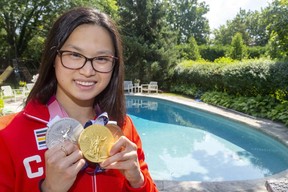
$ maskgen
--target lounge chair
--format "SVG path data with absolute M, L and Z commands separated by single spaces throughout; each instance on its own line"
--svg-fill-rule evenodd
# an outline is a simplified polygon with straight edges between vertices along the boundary
M 127 91 L 129 93 L 133 93 L 133 82 L 131 81 L 124 81 L 124 91 L 126 92 Z
M 11 86 L 7 85 L 5 86 L 1 86 L 1 94 L 3 98 L 12 98 L 13 96 L 15 103 L 17 99 L 18 98 L 24 99 L 25 97 L 25 92 L 24 90 L 26 89 L 12 89 Z
M 34 85 L 34 83 L 27 83 L 25 89 L 25 95 L 29 94 L 32 89 Z
M 149 93 L 154 92 L 158 93 L 158 83 L 156 81 L 152 81 L 148 84 L 142 84 L 141 86 L 141 90 L 142 94 L 143 92 L 147 92 Z

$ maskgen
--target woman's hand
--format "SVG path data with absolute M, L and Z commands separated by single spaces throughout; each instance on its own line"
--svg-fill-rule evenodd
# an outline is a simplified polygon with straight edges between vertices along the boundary
M 142 186 L 144 182 L 144 178 L 142 173 L 140 169 L 140 165 L 138 159 L 137 150 L 137 146 L 126 137 L 125 136 L 121 136 L 118 140 L 112 147 L 110 151 L 110 157 L 108 158 L 100 164 L 100 166 L 106 169 L 119 169 L 125 177 L 129 182 L 132 187 L 137 188 L 141 187 Z
M 50 191 L 65 192 L 69 190 L 73 184 L 76 178 L 78 173 L 85 164 L 82 153 L 76 145 L 69 141 L 65 141 L 64 143 L 54 146 L 50 149 L 48 149 L 45 153 L 46 173 L 46 177 L 41 187 L 43 192 Z

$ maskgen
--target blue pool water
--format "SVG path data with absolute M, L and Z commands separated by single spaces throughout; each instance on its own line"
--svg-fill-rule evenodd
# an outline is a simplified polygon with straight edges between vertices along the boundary
M 141 137 L 149 169 L 153 179 L 161 180 L 190 181 L 218 181 L 241 180 L 262 178 L 268 176 L 278 173 L 288 168 L 288 148 L 270 137 L 243 124 L 206 112 L 183 105 L 172 102 L 159 99 L 136 96 L 126 96 L 126 103 L 128 115 L 131 117 Z

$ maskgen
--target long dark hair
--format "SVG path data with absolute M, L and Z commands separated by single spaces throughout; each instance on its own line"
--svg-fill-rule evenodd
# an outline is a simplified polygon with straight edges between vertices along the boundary
M 109 32 L 112 39 L 115 51 L 115 56 L 119 58 L 115 61 L 115 65 L 112 74 L 111 80 L 107 87 L 100 94 L 95 97 L 94 104 L 99 106 L 102 111 L 106 111 L 108 114 L 110 119 L 118 121 L 118 125 L 122 126 L 124 122 L 124 118 L 126 113 L 124 92 L 123 87 L 124 75 L 123 52 L 121 38 L 117 28 L 113 20 L 107 15 L 95 9 L 82 7 L 73 9 L 65 13 L 57 19 L 50 31 L 47 39 L 46 40 L 45 46 L 41 61 L 38 78 L 26 101 L 26 105 L 31 100 L 35 100 L 45 105 L 51 97 L 56 93 L 57 83 L 55 72 L 54 63 L 57 52 L 57 50 L 61 48 L 74 29 L 80 25 L 85 24 L 92 24 L 100 26 L 104 28 Z

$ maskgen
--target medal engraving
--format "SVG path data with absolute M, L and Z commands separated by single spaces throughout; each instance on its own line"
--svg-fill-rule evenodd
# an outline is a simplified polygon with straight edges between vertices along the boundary
M 57 144 L 62 143 L 66 140 L 68 140 L 76 144 L 80 134 L 83 130 L 83 125 L 82 127 L 81 123 L 74 119 L 70 118 L 62 118 L 52 123 L 52 125 L 49 125 L 49 127 L 46 134 L 46 144 L 48 148 L 50 148 Z
M 109 129 L 104 126 L 95 124 L 90 126 L 83 130 L 79 137 L 78 143 L 81 151 L 86 159 L 91 162 L 95 163 L 99 163 L 103 161 L 109 157 L 109 153 L 111 148 L 115 141 L 113 136 Z

